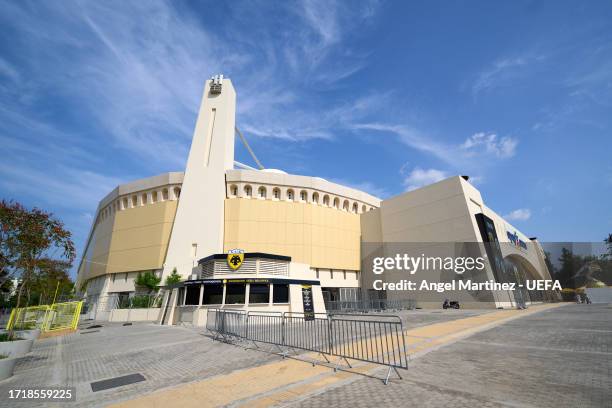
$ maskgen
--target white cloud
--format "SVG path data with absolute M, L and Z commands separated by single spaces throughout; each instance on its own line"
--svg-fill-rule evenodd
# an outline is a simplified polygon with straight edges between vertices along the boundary
M 472 93 L 475 95 L 481 92 L 489 90 L 500 85 L 500 83 L 507 81 L 509 76 L 511 76 L 513 71 L 527 64 L 526 58 L 519 57 L 517 58 L 508 58 L 499 60 L 493 63 L 492 66 L 480 72 L 472 87 Z
M 514 156 L 516 152 L 516 148 L 518 144 L 517 140 L 511 137 L 506 137 L 498 138 L 497 134 L 480 132 L 474 134 L 466 139 L 466 140 L 460 147 L 471 155 L 475 154 L 478 152 L 485 152 L 493 155 L 498 158 L 508 158 Z
M 531 218 L 531 210 L 526 208 L 520 208 L 522 209 L 518 209 L 514 210 L 507 214 L 502 217 L 506 219 L 506 220 L 513 221 L 525 221 Z
M 457 145 L 441 142 L 430 135 L 426 135 L 414 128 L 403 125 L 396 125 L 374 122 L 372 123 L 355 123 L 349 127 L 354 130 L 372 130 L 391 133 L 397 135 L 402 143 L 410 147 L 429 154 L 443 161 L 456 169 L 461 173 L 478 172 L 486 164 L 485 160 L 473 161 L 476 156 L 485 159 L 487 154 L 501 160 L 515 156 L 518 140 L 511 137 L 498 138 L 496 134 L 477 133 L 467 138 L 461 145 Z
M 435 169 L 423 169 L 416 166 L 408 175 L 404 180 L 404 185 L 407 191 L 413 190 L 423 186 L 431 184 L 442 180 L 448 177 L 447 173 L 443 171 Z

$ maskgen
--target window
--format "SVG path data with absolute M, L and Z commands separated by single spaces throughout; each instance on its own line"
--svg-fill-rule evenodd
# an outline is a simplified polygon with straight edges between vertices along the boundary
M 185 287 L 186 289 L 185 305 L 198 305 L 199 303 L 200 285 L 190 285 Z
M 287 284 L 274 284 L 273 291 L 273 303 L 289 303 L 289 285 Z
M 347 277 L 346 272 L 346 271 L 343 271 L 343 279 L 346 280 L 346 275 Z
M 319 270 L 320 269 L 316 268 L 316 278 L 319 279 Z
M 246 185 L 244 188 L 245 195 L 250 198 L 252 195 L 252 187 L 250 185 Z
M 327 195 L 326 194 L 323 198 L 323 205 L 328 206 L 329 206 L 330 202 L 329 196 Z
M 320 203 L 319 202 L 319 194 L 316 192 L 315 192 L 312 197 L 312 201 L 316 204 Z
M 366 211 L 366 205 L 363 205 L 362 208 L 362 213 L 365 213 Z
M 123 198 L 123 209 L 127 209 L 128 207 L 128 200 L 127 198 Z
M 142 203 L 143 205 L 147 204 L 147 194 L 145 193 L 144 194 L 143 193 L 141 197 Z
M 152 203 L 156 203 L 158 200 L 158 195 L 157 191 L 154 191 L 152 194 Z
M 343 210 L 348 212 L 349 210 L 349 204 L 348 200 L 345 200 L 343 203 Z
M 294 191 L 291 189 L 290 188 L 287 192 L 287 198 L 289 201 L 293 201 L 294 199 Z
M 335 209 L 339 209 L 339 199 L 337 198 L 335 198 L 333 202 L 333 206 Z
M 258 194 L 260 199 L 265 199 L 267 194 L 266 188 L 262 186 L 258 188 Z
M 245 304 L 245 298 L 246 284 L 227 283 L 226 288 L 226 293 L 225 304 Z
M 182 306 L 180 305 L 184 305 L 185 297 L 185 287 L 180 287 L 178 293 L 177 305 Z
M 359 212 L 358 211 L 358 204 L 356 203 L 354 203 L 352 208 L 352 212 L 355 213 Z
M 238 193 L 238 187 L 235 185 L 231 185 L 230 188 L 230 195 L 234 197 L 236 197 Z
M 132 207 L 136 207 L 137 205 L 137 197 L 138 196 L 134 195 L 132 197 Z
M 303 190 L 300 193 L 300 199 L 302 202 L 306 202 L 307 200 L 307 192 Z
M 179 199 L 180 198 L 181 190 L 179 187 L 175 187 L 174 190 L 174 194 L 176 199 Z
M 273 191 L 273 195 L 274 199 L 280 199 L 280 189 L 278 188 L 274 188 Z
M 166 188 L 165 187 L 162 191 L 162 199 L 165 200 L 163 201 L 168 200 L 169 195 L 168 194 L 168 189 Z
M 330 269 L 330 279 L 334 279 L 334 274 L 333 270 Z
M 269 299 L 270 289 L 268 284 L 255 284 L 251 283 L 249 291 L 249 304 L 260 303 L 269 303 Z
M 203 304 L 222 304 L 223 292 L 223 284 L 212 284 L 210 285 L 205 285 L 204 287 Z

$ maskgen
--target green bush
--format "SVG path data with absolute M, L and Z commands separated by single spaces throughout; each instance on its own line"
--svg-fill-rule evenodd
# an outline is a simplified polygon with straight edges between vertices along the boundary
M 178 283 L 182 280 L 181 275 L 178 274 L 176 268 L 174 268 L 171 275 L 167 276 L 165 283 L 166 286 L 169 286 Z
M 135 283 L 136 286 L 141 287 L 147 288 L 149 291 L 153 291 L 157 290 L 157 287 L 161 281 L 161 278 L 156 276 L 153 271 L 148 271 L 144 273 L 138 273 Z
M 137 295 L 131 298 L 131 308 L 146 308 L 159 307 L 159 300 L 152 296 L 144 295 Z

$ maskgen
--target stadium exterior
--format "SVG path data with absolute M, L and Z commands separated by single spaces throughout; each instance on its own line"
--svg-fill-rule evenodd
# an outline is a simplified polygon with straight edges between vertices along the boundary
M 476 250 L 489 259 L 495 258 L 485 243 L 493 240 L 502 244 L 496 247 L 505 262 L 520 270 L 523 277 L 550 279 L 541 247 L 486 206 L 480 193 L 465 177 L 458 176 L 384 200 L 361 191 L 314 177 L 291 175 L 279 170 L 251 168 L 233 160 L 236 131 L 249 149 L 235 122 L 236 93 L 230 80 L 216 77 L 206 83 L 185 172 L 166 173 L 120 185 L 100 201 L 78 271 L 77 285 L 96 319 L 108 319 L 118 299 L 128 298 L 139 292 L 134 283 L 138 273 L 152 271 L 165 280 L 175 269 L 185 281 L 164 290 L 160 309 L 147 317 L 168 324 L 180 322 L 202 324 L 207 307 L 298 312 L 323 312 L 336 302 L 353 302 L 371 299 L 402 299 L 412 295 L 401 292 L 378 293 L 372 289 L 373 276 L 369 262 L 371 254 L 391 244 L 468 242 L 480 244 Z M 513 294 L 490 292 L 483 298 L 481 293 L 472 299 L 479 307 L 507 307 L 516 304 Z M 440 307 L 440 299 L 422 298 L 421 307 Z M 499 279 L 491 262 L 486 271 L 487 278 Z M 242 262 L 230 263 L 228 253 L 236 253 Z

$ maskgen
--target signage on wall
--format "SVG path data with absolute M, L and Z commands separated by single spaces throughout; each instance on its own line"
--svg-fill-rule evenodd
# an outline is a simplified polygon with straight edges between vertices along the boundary
M 312 285 L 302 285 L 302 293 L 303 305 L 304 319 L 307 321 L 315 319 L 313 299 L 312 292 Z
M 519 238 L 518 233 L 515 231 L 513 234 L 507 231 L 507 236 L 510 241 L 511 242 L 516 246 L 521 248 L 525 250 L 527 250 L 527 246 L 525 242 Z
M 227 257 L 227 261 L 228 265 L 232 270 L 236 270 L 239 269 L 242 264 L 244 260 L 244 250 L 238 249 L 233 249 L 228 251 Z

